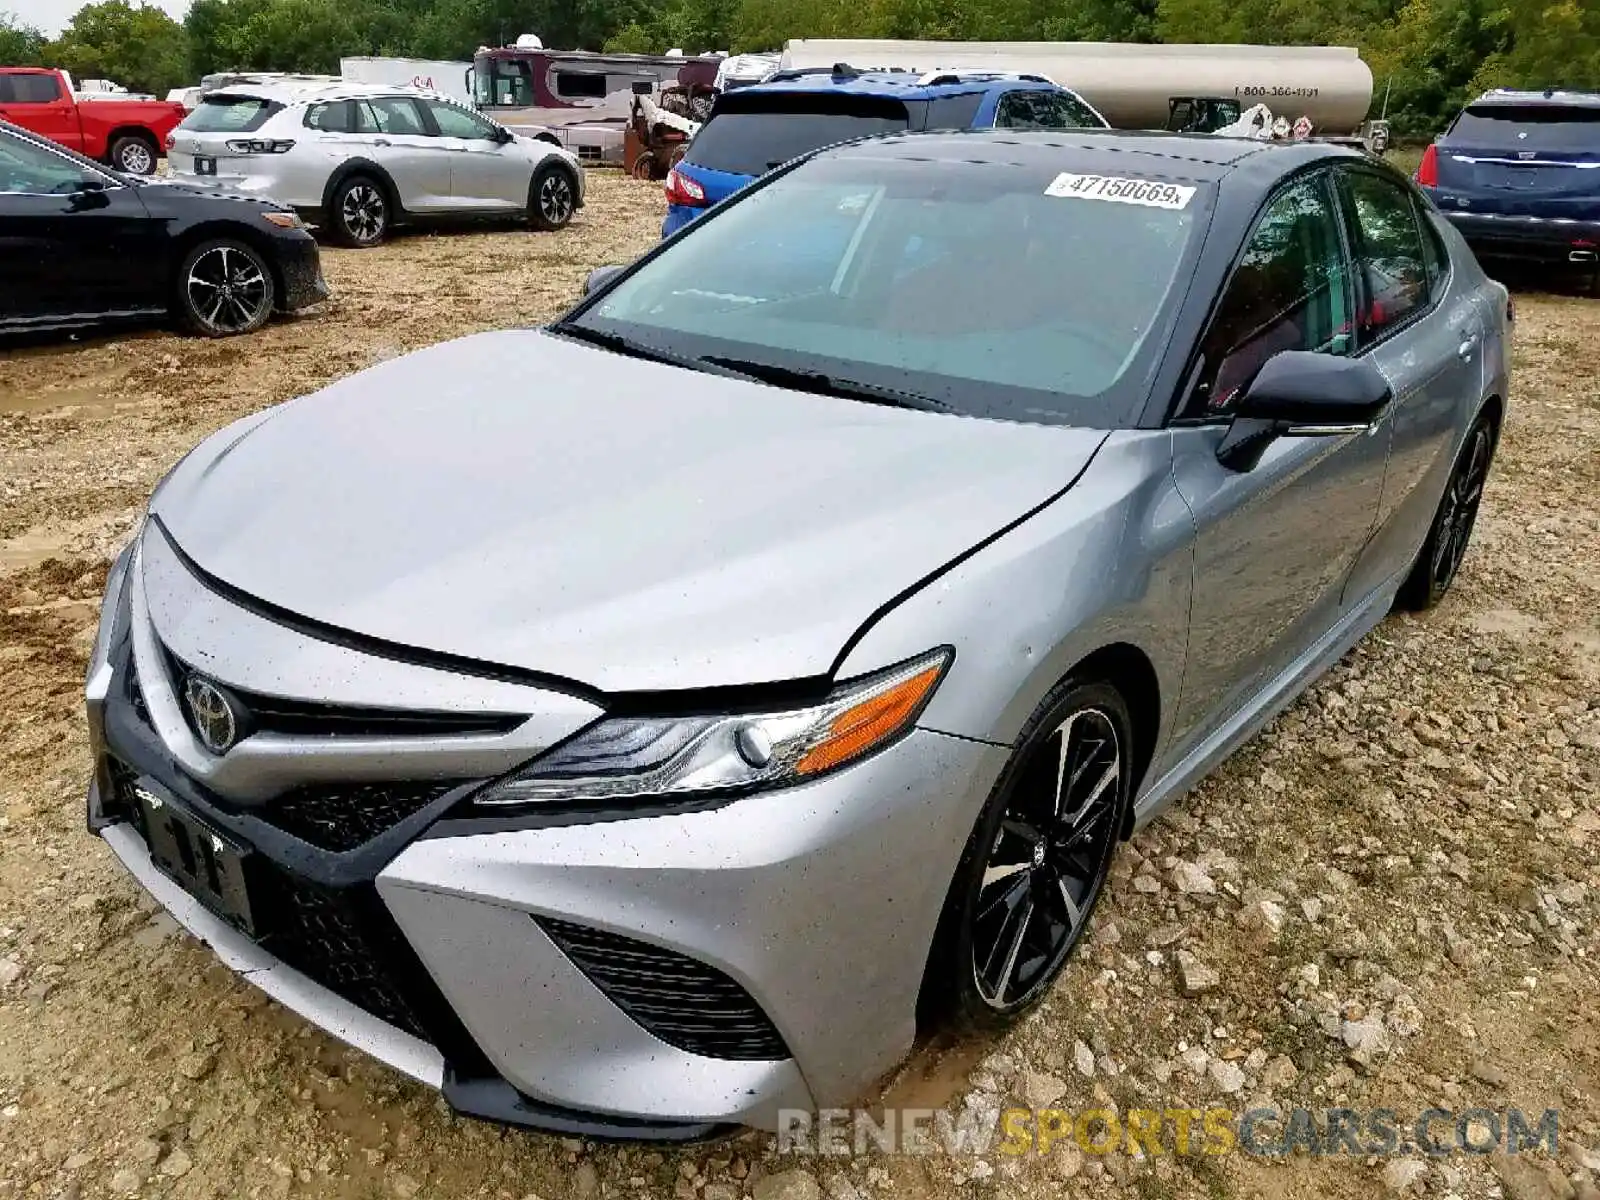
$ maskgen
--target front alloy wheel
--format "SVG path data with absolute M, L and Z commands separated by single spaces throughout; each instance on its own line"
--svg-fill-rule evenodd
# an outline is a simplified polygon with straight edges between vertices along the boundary
M 535 178 L 530 189 L 530 217 L 535 227 L 544 230 L 558 230 L 569 223 L 576 208 L 576 192 L 571 177 L 563 169 L 551 167 L 541 171 Z
M 254 331 L 266 323 L 274 307 L 275 289 L 271 273 L 258 253 L 242 243 L 233 241 L 212 241 L 196 247 L 185 259 L 179 277 L 179 312 L 186 326 L 195 332 L 214 338 Z
M 1001 777 L 962 857 L 946 908 L 928 982 L 967 1026 L 992 1027 L 1005 1023 L 1040 999 L 1081 939 L 1104 884 L 1126 811 L 1130 782 L 1130 722 L 1123 698 L 1109 685 L 1066 683 L 1046 701 Z
M 1416 610 L 1428 609 L 1438 603 L 1451 587 L 1464 557 L 1473 532 L 1494 450 L 1494 430 L 1487 419 L 1480 417 L 1470 432 L 1453 469 L 1419 558 L 1400 591 L 1399 602 L 1404 607 Z

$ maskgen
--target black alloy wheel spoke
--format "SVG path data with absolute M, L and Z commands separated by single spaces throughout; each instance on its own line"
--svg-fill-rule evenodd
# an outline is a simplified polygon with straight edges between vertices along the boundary
M 1031 997 L 1052 975 L 1081 930 L 1117 832 L 1114 819 L 1122 794 L 1123 765 L 1116 726 L 1104 712 L 1088 707 L 1070 714 L 1019 769 L 981 878 L 972 923 L 973 974 L 980 996 L 993 1007 L 1012 1007 Z

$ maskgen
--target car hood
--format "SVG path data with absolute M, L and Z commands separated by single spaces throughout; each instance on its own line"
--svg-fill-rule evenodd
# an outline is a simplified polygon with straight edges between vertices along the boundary
M 217 433 L 168 476 L 151 510 L 197 567 L 230 586 L 297 615 L 388 642 L 556 675 L 608 692 L 673 690 L 826 676 L 852 633 L 901 593 L 1067 487 L 1094 455 L 1104 433 L 910 411 L 814 395 L 637 360 L 533 330 L 480 334 L 393 360 Z

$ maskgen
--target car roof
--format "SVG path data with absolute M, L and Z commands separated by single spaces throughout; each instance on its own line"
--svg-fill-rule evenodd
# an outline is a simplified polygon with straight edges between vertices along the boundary
M 1557 89 L 1533 90 L 1494 89 L 1487 92 L 1471 103 L 1469 107 L 1502 105 L 1600 108 L 1600 93 Z
M 919 72 L 878 70 L 839 71 L 839 64 L 832 68 L 813 68 L 777 72 L 765 81 L 738 89 L 739 94 L 803 94 L 823 92 L 867 97 L 924 100 L 1004 86 L 1019 89 L 1063 89 L 1045 76 L 1002 72 L 944 71 Z
M 1232 173 L 1258 177 L 1264 187 L 1300 167 L 1322 160 L 1371 161 L 1365 154 L 1347 146 L 1306 140 L 1280 142 L 1197 134 L 1085 129 L 1037 130 L 979 129 L 881 135 L 819 150 L 814 157 L 884 157 L 909 161 L 985 163 L 1018 163 L 1029 166 L 1053 166 L 1114 174 L 1132 171 L 1175 175 L 1203 182 L 1215 182 Z
M 287 105 L 348 99 L 367 99 L 388 96 L 404 96 L 449 99 L 432 91 L 400 85 L 366 84 L 340 80 L 324 82 L 269 82 L 232 84 L 207 92 L 201 102 L 217 98 L 263 99 Z

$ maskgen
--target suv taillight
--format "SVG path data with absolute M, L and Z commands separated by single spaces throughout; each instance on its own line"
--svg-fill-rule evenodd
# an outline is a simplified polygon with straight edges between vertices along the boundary
M 1415 180 L 1419 185 L 1427 187 L 1438 187 L 1438 177 L 1437 148 L 1436 144 L 1430 144 L 1426 149 L 1415 175 Z
M 666 198 L 669 204 L 673 204 L 691 207 L 704 207 L 708 205 L 704 190 L 699 183 L 673 168 L 669 171 L 664 184 Z

